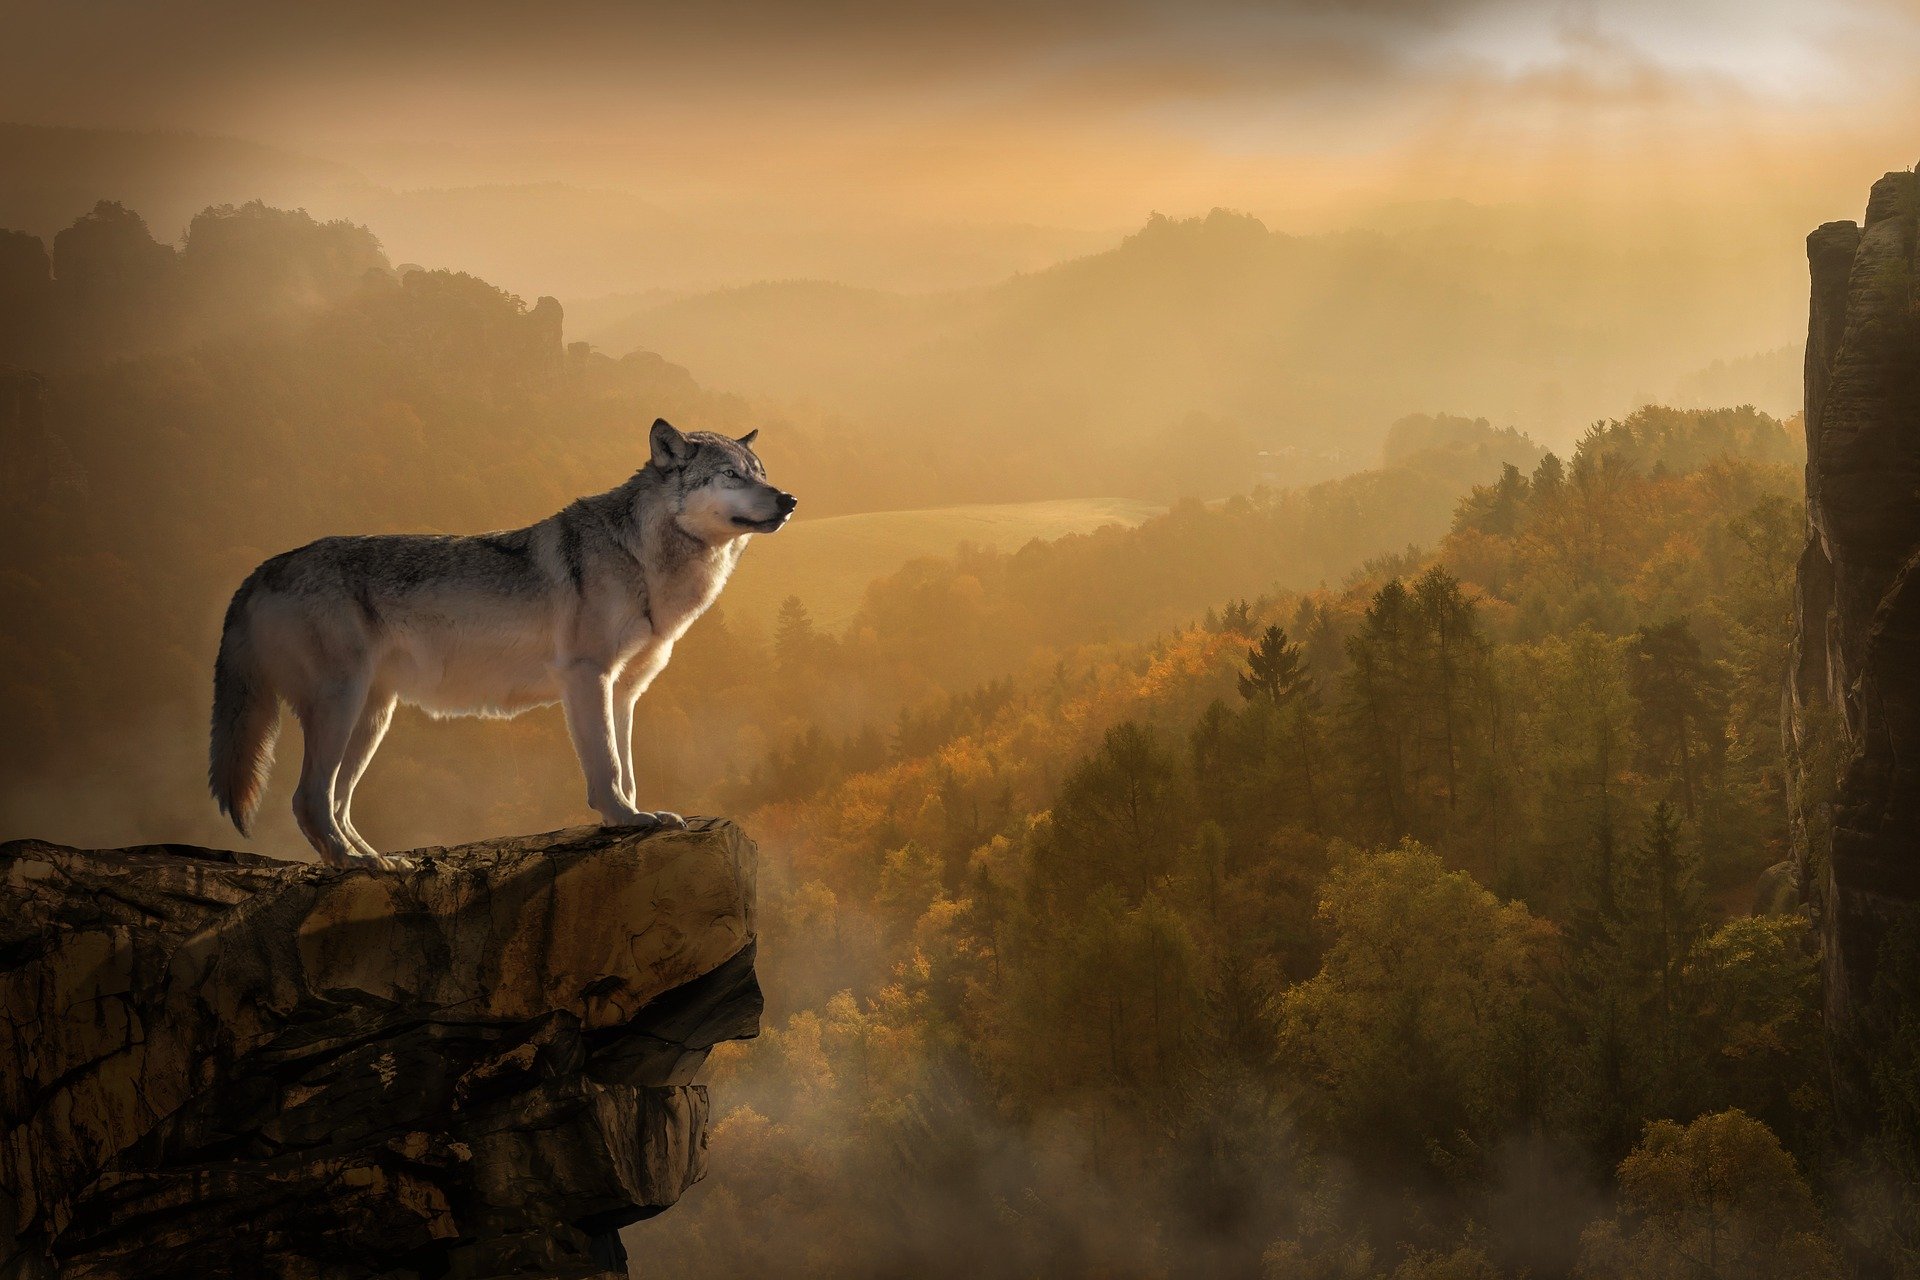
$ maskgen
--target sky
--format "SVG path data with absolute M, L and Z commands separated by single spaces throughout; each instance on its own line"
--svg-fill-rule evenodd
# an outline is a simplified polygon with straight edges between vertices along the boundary
M 782 4 L 759 0 L 624 5 L 602 1 L 265 4 L 231 0 L 0 0 L 11 39 L 0 41 L 0 120 L 232 134 L 311 151 L 398 186 L 550 181 L 615 188 L 671 203 L 740 202 L 814 218 L 838 213 L 1097 227 L 1134 225 L 1153 208 L 1185 214 L 1227 204 L 1300 229 L 1337 224 L 1358 209 L 1445 198 L 1537 208 L 1578 204 L 1594 217 L 1726 217 L 1790 225 L 1857 214 L 1863 176 L 1920 160 L 1920 5 L 1911 0 L 1619 0 L 1540 4 L 1501 0 L 1191 0 Z

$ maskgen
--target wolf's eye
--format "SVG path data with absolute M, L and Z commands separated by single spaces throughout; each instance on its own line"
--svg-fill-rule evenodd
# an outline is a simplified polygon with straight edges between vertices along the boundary
M 730 480 L 738 480 L 741 478 L 738 472 L 733 468 L 730 467 L 722 469 L 720 473 L 722 478 Z

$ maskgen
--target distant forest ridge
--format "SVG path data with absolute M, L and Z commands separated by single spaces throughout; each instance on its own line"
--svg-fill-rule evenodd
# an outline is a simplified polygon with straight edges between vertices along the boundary
M 1490 381 L 1472 362 L 1512 344 L 1429 316 L 1461 358 L 1408 354 L 1426 341 L 1410 330 L 1394 340 L 1409 351 L 1385 350 L 1371 321 L 1344 336 L 1328 323 L 1357 298 L 1391 310 L 1395 332 L 1420 300 L 1379 294 L 1379 281 L 1406 278 L 1367 252 L 1368 238 L 1345 243 L 1338 265 L 1312 243 L 1269 234 L 1256 220 L 1221 214 L 1186 223 L 1161 218 L 1114 253 L 1080 260 L 984 293 L 908 300 L 817 285 L 769 286 L 776 293 L 840 298 L 836 313 L 771 315 L 722 307 L 702 322 L 713 343 L 670 329 L 654 334 L 654 350 L 597 366 L 621 385 L 641 389 L 660 379 L 755 390 L 751 403 L 701 392 L 714 418 L 754 417 L 809 443 L 799 458 L 817 511 L 1117 495 L 1154 501 L 1231 493 L 1255 481 L 1295 484 L 1349 472 L 1371 461 L 1377 426 L 1414 406 L 1473 400 L 1466 386 Z M 550 378 L 562 365 L 563 312 L 550 297 L 530 305 L 467 274 L 395 269 L 368 228 L 253 203 L 206 209 L 192 219 L 179 249 L 159 242 L 136 212 L 105 200 L 47 243 L 27 233 L 0 232 L 0 363 L 52 370 L 223 339 L 286 340 L 338 313 L 386 310 L 392 323 L 442 330 L 429 362 L 484 348 L 488 356 L 467 366 L 493 391 Z M 1318 387 L 1362 388 L 1372 402 L 1308 405 Z M 1447 367 L 1428 387 L 1408 373 L 1425 359 Z M 1338 295 L 1323 306 L 1298 291 L 1311 279 Z M 1311 307 L 1312 330 L 1271 310 Z M 1252 376 L 1270 389 L 1251 399 L 1230 390 Z M 1741 380 L 1737 361 L 1695 387 Z M 1793 353 L 1785 347 L 1754 367 L 1770 369 Z M 937 310 L 939 337 L 919 323 Z
M 868 585 L 846 625 L 825 632 L 852 643 L 796 704 L 742 676 L 768 661 L 767 623 L 715 614 L 648 701 L 661 745 L 649 763 L 665 793 L 711 790 L 748 775 L 787 723 L 850 735 L 906 706 L 1018 672 L 1082 645 L 1134 644 L 1189 624 L 1228 599 L 1340 585 L 1446 537 L 1462 494 L 1544 465 L 1542 445 L 1490 420 L 1427 413 L 1379 420 L 1359 439 L 1331 447 L 1263 446 L 1229 421 L 1193 416 L 1133 443 L 1117 432 L 944 430 L 914 418 L 869 421 L 715 391 L 657 353 L 610 356 L 563 342 L 559 304 L 528 303 L 467 274 L 393 269 L 366 229 L 254 204 L 204 211 L 179 249 L 159 244 L 134 213 L 106 203 L 47 245 L 28 235 L 0 238 L 1 420 L 9 445 L 4 522 L 19 568 L 7 577 L 10 670 L 0 702 L 17 731 L 1 746 L 17 779 L 6 810 L 35 829 L 94 845 L 135 838 L 159 814 L 186 839 L 224 839 L 201 795 L 206 658 L 228 593 L 263 557 L 331 533 L 414 530 L 471 531 L 524 524 L 620 481 L 644 460 L 644 427 L 655 417 L 738 435 L 755 426 L 771 472 L 815 514 L 1121 495 L 1170 509 L 1140 525 L 910 561 Z M 444 767 L 447 751 L 399 746 L 382 772 L 422 797 L 399 819 L 425 840 L 570 821 L 574 784 L 547 767 L 570 757 L 531 719 L 506 730 L 436 727 L 443 740 L 522 772 L 483 809 Z M 1719 449 L 1770 467 L 1797 447 L 1783 425 L 1751 409 L 1692 413 L 1649 409 L 1600 426 L 1587 453 L 1628 452 L 1644 470 L 1690 468 Z M 123 793 L 127 805 L 63 803 L 62 796 Z M 808 604 L 809 570 L 795 566 L 786 594 Z

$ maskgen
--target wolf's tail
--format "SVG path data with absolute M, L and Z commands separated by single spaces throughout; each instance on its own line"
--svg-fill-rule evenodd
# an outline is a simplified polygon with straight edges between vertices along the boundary
M 279 697 L 261 668 L 253 641 L 248 607 L 256 582 L 251 576 L 236 592 L 228 608 L 215 665 L 209 763 L 209 788 L 222 813 L 229 816 L 240 833 L 247 836 L 272 766 L 280 718 Z

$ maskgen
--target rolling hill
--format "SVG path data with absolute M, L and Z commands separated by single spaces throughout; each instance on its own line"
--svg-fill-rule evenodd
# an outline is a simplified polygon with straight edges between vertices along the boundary
M 1579 227 L 1552 229 L 1547 239 L 1519 244 L 1503 237 L 1498 219 L 1475 230 L 1470 206 L 1443 226 L 1290 237 L 1228 210 L 1186 220 L 1157 216 L 1114 248 L 983 288 L 915 296 L 808 281 L 772 282 L 667 301 L 583 335 L 608 350 L 651 349 L 715 382 L 753 392 L 803 397 L 865 419 L 1006 439 L 1042 429 L 1078 449 L 1135 441 L 1193 413 L 1239 423 L 1259 446 L 1283 446 L 1366 432 L 1405 413 L 1440 408 L 1510 423 L 1560 443 L 1598 417 L 1619 416 L 1714 359 L 1779 346 L 1799 324 L 1787 272 L 1756 268 L 1741 251 L 1672 259 L 1663 245 L 1629 257 L 1581 244 Z
M 1166 510 L 1155 504 L 1125 499 L 1066 499 L 1061 500 L 873 512 L 797 520 L 777 537 L 756 539 L 729 585 L 722 606 L 729 616 L 769 625 L 785 597 L 797 594 L 818 624 L 836 631 L 852 618 L 869 583 L 922 556 L 950 555 L 961 543 L 1012 551 L 1034 539 L 1049 540 L 1112 525 L 1132 527 Z

